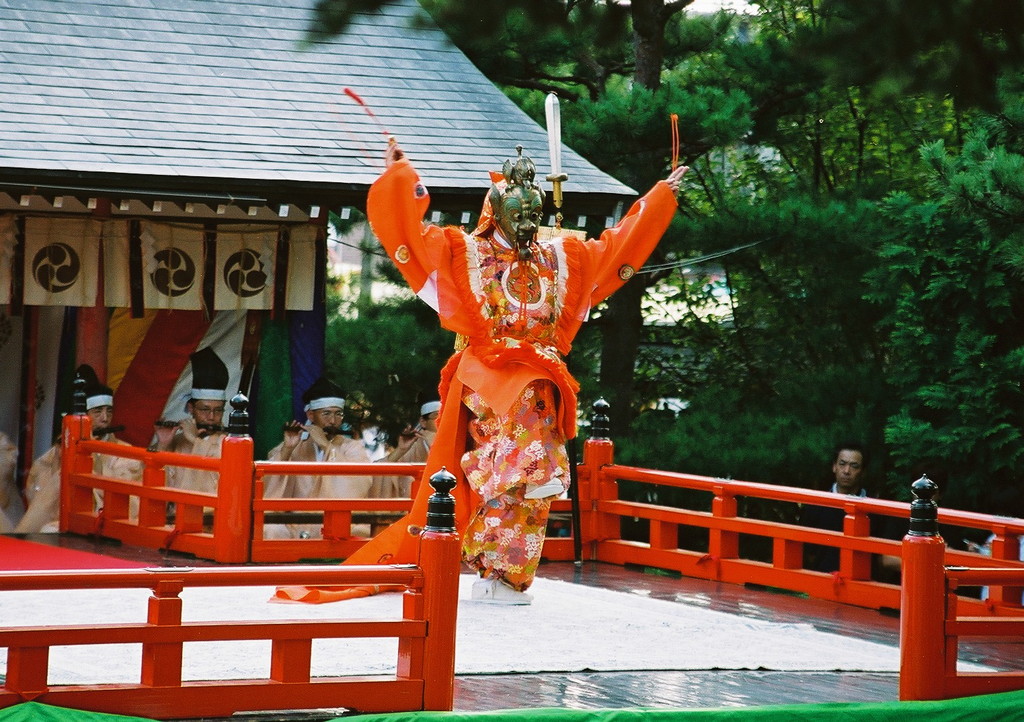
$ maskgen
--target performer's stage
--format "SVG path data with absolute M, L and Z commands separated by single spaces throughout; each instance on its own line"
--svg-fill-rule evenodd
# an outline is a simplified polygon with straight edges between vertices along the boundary
M 898 619 L 895 614 L 851 607 L 768 590 L 675 577 L 644 570 L 597 563 L 556 562 L 542 565 L 534 589 L 535 603 L 527 607 L 505 607 L 470 601 L 466 592 L 472 578 L 466 575 L 460 600 L 454 711 L 467 712 L 545 707 L 562 709 L 725 708 L 832 702 L 894 702 L 898 696 Z M 55 561 L 74 551 L 114 565 L 177 566 L 213 566 L 185 555 L 127 547 L 70 535 L 37 535 L 30 537 L 32 553 L 39 553 L 38 545 L 52 545 Z M 1024 664 L 1024 642 L 995 644 L 985 641 L 963 644 L 961 662 L 1015 669 Z M 395 603 L 382 597 L 347 601 L 327 605 L 365 605 L 352 614 L 372 616 L 374 607 Z M 335 718 L 340 710 L 295 713 L 294 719 L 315 720 Z M 266 595 L 258 589 L 246 604 L 263 614 Z M 308 605 L 266 605 L 284 613 Z M 219 602 L 211 597 L 202 604 L 212 614 Z

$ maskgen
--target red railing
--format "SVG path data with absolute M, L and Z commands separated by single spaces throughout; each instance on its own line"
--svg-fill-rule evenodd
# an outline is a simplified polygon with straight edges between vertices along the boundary
M 383 514 L 397 517 L 411 508 L 411 499 L 263 498 L 263 478 L 268 475 L 293 473 L 335 475 L 407 475 L 420 478 L 425 464 L 376 463 L 372 464 L 254 461 L 252 438 L 245 436 L 228 436 L 223 440 L 220 459 L 167 452 L 150 452 L 145 449 L 90 439 L 89 417 L 69 415 L 64 418 L 60 530 L 68 532 L 112 538 L 134 546 L 178 551 L 221 563 L 275 563 L 314 559 L 344 559 L 369 538 L 353 534 L 353 523 L 372 523 Z M 322 519 L 323 538 L 270 540 L 262 537 L 267 515 L 313 513 Z M 169 466 L 217 472 L 219 477 L 216 494 L 166 487 L 164 468 Z M 136 459 L 144 466 L 141 482 L 100 476 L 92 473 L 92 453 Z M 103 508 L 95 509 L 93 490 L 103 491 Z M 131 515 L 133 500 L 137 500 L 137 519 Z
M 818 598 L 872 608 L 900 608 L 900 585 L 873 580 L 873 559 L 878 556 L 900 557 L 904 551 L 900 540 L 871 536 L 870 517 L 894 517 L 907 525 L 910 504 L 862 497 L 852 497 L 831 493 L 606 464 L 589 470 L 592 485 L 600 489 L 599 498 L 592 499 L 590 558 L 618 564 L 638 564 L 677 571 L 687 576 L 732 583 L 751 583 L 805 593 Z M 939 510 L 939 521 L 976 531 L 980 537 L 996 534 L 992 557 L 945 547 L 945 564 L 985 567 L 1018 567 L 1024 570 L 1024 564 L 1017 558 L 1017 538 L 1024 533 L 1024 520 L 950 510 Z M 808 504 L 844 509 L 845 515 L 843 532 L 826 531 L 789 523 L 746 517 L 741 513 L 742 500 L 768 501 L 793 506 Z M 703 492 L 707 502 L 701 509 L 683 509 L 618 499 L 617 484 L 625 480 L 645 485 Z M 995 587 L 987 601 L 963 597 L 960 604 L 986 614 L 993 605 L 1022 613 L 1020 589 Z M 836 547 L 840 550 L 839 569 L 833 573 L 821 573 L 803 567 L 805 544 Z M 620 530 L 624 520 L 642 520 L 649 525 L 646 540 L 623 540 Z M 680 528 L 703 530 L 705 540 L 699 549 L 680 548 Z M 769 549 L 767 560 L 744 552 L 744 542 L 759 538 L 763 544 L 749 544 L 753 549 Z
M 264 480 L 267 476 L 292 474 L 314 476 L 318 474 L 337 476 L 353 475 L 374 476 L 414 476 L 413 495 L 417 489 L 425 464 L 375 463 L 371 464 L 302 462 L 256 461 L 253 465 L 253 492 L 252 497 L 253 523 L 250 555 L 253 560 L 266 563 L 294 561 L 300 559 L 346 558 L 367 541 L 368 536 L 355 535 L 354 525 L 363 525 L 374 529 L 408 512 L 412 502 L 407 498 L 345 499 L 303 498 L 264 498 Z M 320 538 L 266 539 L 264 534 L 269 518 L 276 518 L 277 523 L 288 520 L 288 516 L 304 514 L 316 518 L 321 526 Z
M 1019 558 L 1019 541 L 1024 532 L 1024 520 L 939 508 L 937 521 L 976 532 L 979 538 L 991 536 L 991 557 L 952 549 L 940 541 L 931 552 L 942 566 L 975 568 L 951 573 L 945 591 L 932 579 L 920 589 L 873 579 L 873 558 L 885 556 L 906 562 L 907 546 L 897 539 L 872 536 L 870 517 L 893 517 L 907 523 L 910 506 L 906 503 L 616 465 L 612 441 L 595 437 L 586 442 L 578 474 L 579 538 L 547 538 L 544 557 L 554 560 L 572 560 L 578 545 L 583 559 L 655 567 L 693 577 L 738 584 L 750 583 L 805 593 L 810 596 L 870 608 L 906 608 L 908 593 L 936 595 L 950 616 L 942 633 L 943 665 L 955 664 L 955 636 L 973 630 L 1020 630 L 1009 618 L 986 626 L 977 620 L 1023 616 L 1024 563 Z M 141 546 L 170 547 L 219 561 L 279 561 L 346 556 L 365 541 L 350 532 L 358 513 L 402 513 L 410 507 L 409 499 L 262 499 L 263 476 L 274 473 L 375 474 L 416 474 L 418 465 L 303 464 L 253 461 L 251 441 L 245 437 L 227 438 L 221 460 L 199 460 L 181 455 L 155 454 L 76 438 L 84 430 L 65 419 L 66 465 L 66 492 L 61 528 L 83 533 L 100 532 Z M 264 540 L 262 533 L 268 515 L 305 511 L 323 513 L 323 539 Z M 841 533 L 806 527 L 797 522 L 762 519 L 765 504 L 792 510 L 807 504 L 843 509 L 845 517 Z M 220 470 L 220 485 L 216 496 L 183 492 L 162 486 L 162 466 L 172 463 Z M 89 454 L 95 451 L 144 459 L 147 473 L 141 485 L 93 476 Z M 1024 687 L 1015 675 L 997 676 L 999 683 L 971 681 L 972 677 L 947 672 L 942 676 L 944 696 Z M 683 507 L 621 499 L 621 483 L 642 487 L 687 490 L 696 501 Z M 830 574 L 804 567 L 804 545 L 832 546 L 839 550 L 839 570 Z M 932 629 L 915 623 L 909 635 L 930 650 Z M 960 593 L 972 580 L 991 587 L 986 600 Z M 138 524 L 126 517 L 131 494 L 141 499 Z M 161 525 L 169 502 L 179 507 L 173 528 Z M 93 487 L 105 490 L 105 508 L 99 513 L 93 509 Z M 570 513 L 570 501 L 558 499 L 552 506 L 553 517 Z M 215 510 L 211 529 L 201 528 L 203 507 Z M 956 622 L 957 610 L 976 616 Z M 907 692 L 921 699 L 935 693 Z M 762 506 L 760 515 L 746 508 Z
M 910 515 L 907 503 L 618 465 L 613 463 L 614 445 L 607 439 L 589 439 L 584 446 L 583 462 L 578 468 L 580 548 L 584 559 L 673 570 L 688 576 L 738 584 L 751 583 L 805 593 L 814 597 L 871 608 L 900 608 L 900 584 L 872 579 L 872 559 L 882 555 L 898 558 L 903 554 L 900 540 L 871 535 L 870 517 L 894 517 L 904 524 Z M 367 540 L 353 533 L 353 524 L 384 514 L 400 515 L 411 507 L 411 499 L 263 499 L 263 478 L 272 474 L 384 475 L 421 473 L 423 464 L 337 464 L 253 461 L 251 439 L 243 436 L 225 438 L 221 460 L 158 452 L 75 438 L 85 430 L 76 417 L 65 417 L 66 464 L 73 465 L 66 473 L 61 529 L 82 534 L 99 533 L 137 546 L 174 549 L 223 563 L 277 563 L 347 557 Z M 940 508 L 938 521 L 975 531 L 980 538 L 993 535 L 991 558 L 950 548 L 945 549 L 945 564 L 981 567 L 1020 567 L 1018 539 L 1024 534 L 1024 520 Z M 844 531 L 834 532 L 802 526 L 797 522 L 770 521 L 745 510 L 753 504 L 770 504 L 794 510 L 805 503 L 845 510 Z M 217 495 L 183 491 L 163 486 L 163 467 L 172 464 L 220 471 Z M 268 517 L 305 513 L 322 519 L 322 539 L 265 539 L 263 533 Z M 136 458 L 146 464 L 142 483 L 99 477 L 91 473 L 93 451 Z M 654 489 L 685 489 L 698 499 L 687 508 L 621 499 L 619 485 L 624 482 Z M 987 615 L 995 605 L 1015 613 L 1021 609 L 1021 589 L 994 586 L 987 601 L 963 597 L 961 605 Z M 804 567 L 804 548 L 807 544 L 839 548 L 839 570 L 823 574 Z M 573 537 L 551 537 L 545 541 L 545 557 L 551 560 L 573 560 L 575 553 Z M 552 516 L 569 516 L 570 500 L 559 499 L 552 506 Z M 139 498 L 139 520 L 128 518 L 130 496 Z M 104 490 L 104 509 L 94 510 L 93 488 Z M 700 541 L 689 548 L 680 545 L 681 529 L 686 539 Z M 623 529 L 627 524 L 640 532 L 624 539 Z M 175 505 L 175 517 L 168 523 L 168 505 Z
M 459 570 L 460 540 L 454 530 L 434 531 L 428 528 L 421 536 L 420 566 L 319 566 L 76 571 L 0 573 L 0 593 L 16 590 L 118 589 L 152 588 L 147 618 L 136 623 L 82 625 L 50 624 L 30 627 L 0 626 L 0 647 L 7 647 L 7 670 L 0 696 L 0 708 L 32 700 L 57 706 L 162 719 L 230 716 L 239 711 L 341 708 L 363 712 L 385 712 L 452 709 L 454 690 L 454 653 Z M 405 588 L 401 619 L 366 619 L 183 622 L 181 593 L 184 588 L 278 585 L 395 585 Z M 136 643 L 143 647 L 138 683 L 80 684 L 48 684 L 50 649 L 57 646 L 100 645 L 95 669 L 104 669 L 102 645 Z M 270 640 L 269 677 L 262 679 L 182 680 L 183 647 L 187 642 Z M 394 675 L 311 677 L 312 644 L 315 639 L 397 638 L 398 650 Z
M 902 580 L 903 593 L 900 620 L 900 671 L 899 694 L 901 700 L 927 700 L 946 699 L 1024 689 L 1024 671 L 958 671 L 959 639 L 965 637 L 1020 638 L 1024 633 L 1024 616 L 997 616 L 1006 609 L 992 605 L 989 610 L 996 615 L 976 616 L 962 615 L 962 599 L 956 592 L 963 586 L 1000 586 L 1005 589 L 1016 589 L 1019 603 L 1019 589 L 1024 586 L 1024 568 L 970 568 L 945 565 L 945 544 L 940 536 L 929 533 L 912 533 L 904 537 Z

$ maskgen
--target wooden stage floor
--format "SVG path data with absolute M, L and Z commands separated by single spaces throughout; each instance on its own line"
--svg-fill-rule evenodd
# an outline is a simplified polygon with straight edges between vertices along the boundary
M 549 707 L 573 709 L 680 708 L 716 708 L 827 702 L 885 702 L 898 700 L 898 674 L 892 673 L 703 670 L 699 671 L 579 672 L 547 674 L 461 675 L 456 678 L 454 709 L 459 712 Z M 676 577 L 602 563 L 555 562 L 541 565 L 540 577 L 622 591 L 640 592 L 654 598 L 696 605 L 713 610 L 766 621 L 811 624 L 818 630 L 898 647 L 899 621 L 895 611 L 880 612 L 751 587 Z M 184 555 L 132 548 L 69 535 L 31 535 L 26 539 L 157 565 L 180 566 L 208 564 Z M 960 660 L 989 664 L 1000 669 L 1024 669 L 1024 640 L 1011 642 L 980 639 L 962 642 Z M 312 713 L 245 716 L 253 720 L 323 720 L 339 715 L 341 710 Z M 723 644 L 743 644 L 741 640 L 723 640 Z

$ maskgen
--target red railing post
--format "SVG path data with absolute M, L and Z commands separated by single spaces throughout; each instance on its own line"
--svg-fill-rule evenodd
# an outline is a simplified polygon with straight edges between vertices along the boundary
M 167 643 L 142 643 L 141 683 L 155 687 L 180 686 L 182 681 L 183 644 L 179 642 Z M 156 626 L 180 626 L 182 621 L 182 601 L 179 596 L 183 588 L 183 582 L 176 580 L 160 580 L 153 588 L 153 594 L 148 601 L 148 624 Z
M 22 647 L 13 647 L 8 650 L 6 675 L 3 687 L 8 690 L 16 693 L 25 701 L 30 701 L 48 692 L 47 680 L 48 674 L 49 646 L 28 648 Z
M 457 482 L 454 476 L 443 468 L 430 477 L 430 483 L 435 492 L 428 501 L 426 524 L 420 537 L 419 564 L 427 581 L 423 594 L 423 612 L 429 626 L 422 657 L 424 687 L 422 710 L 452 711 L 454 699 L 455 646 L 461 549 L 461 538 L 455 526 L 454 498 L 449 494 Z
M 840 551 L 840 571 L 843 575 L 852 580 L 867 580 L 871 579 L 872 563 L 872 554 L 843 547 Z M 856 503 L 846 503 L 845 508 L 845 515 L 843 523 L 843 534 L 848 537 L 871 537 L 870 517 L 857 507 Z
M 138 522 L 139 527 L 145 528 L 162 526 L 166 524 L 167 518 L 167 503 L 163 500 L 145 496 L 140 499 Z M 147 451 L 141 479 L 142 486 L 147 488 L 162 487 L 166 485 L 165 473 L 163 467 L 156 466 L 152 461 L 153 452 Z
M 253 441 L 248 435 L 247 399 L 240 393 L 231 399 L 232 411 L 230 417 L 228 436 L 221 443 L 221 467 L 217 490 L 218 501 L 213 523 L 215 561 L 223 563 L 240 563 L 250 561 L 250 547 L 252 536 L 252 517 L 255 470 Z
M 93 508 L 93 490 L 74 486 L 70 483 L 71 475 L 78 473 L 92 473 L 93 464 L 91 454 L 78 451 L 78 442 L 91 439 L 91 420 L 86 413 L 85 380 L 78 376 L 75 380 L 75 389 L 73 397 L 73 411 L 62 418 L 61 451 L 61 465 L 59 527 L 61 532 L 69 531 L 71 515 L 78 512 L 91 512 Z
M 582 462 L 577 471 L 579 493 L 581 548 L 588 545 L 590 552 L 583 555 L 591 559 L 597 559 L 596 543 L 608 539 L 618 539 L 621 534 L 619 516 L 612 514 L 605 514 L 596 510 L 597 503 L 603 500 L 616 500 L 618 496 L 618 485 L 616 479 L 607 477 L 603 472 L 604 467 L 612 464 L 614 459 L 614 444 L 609 437 L 608 403 L 601 398 L 593 404 L 594 412 L 591 428 L 591 435 L 584 444 Z
M 938 487 L 925 476 L 913 483 L 912 490 L 915 498 L 911 505 L 910 518 L 910 530 L 903 540 L 902 555 L 902 587 L 900 625 L 900 663 L 899 700 L 927 700 L 942 699 L 947 665 L 945 635 L 946 587 L 944 566 L 945 544 L 938 532 L 936 506 L 932 499 Z
M 993 529 L 994 536 L 990 545 L 990 554 L 993 559 L 997 559 L 1017 561 L 1022 558 L 1021 552 L 1020 537 L 1016 534 L 1009 532 L 1005 525 L 995 525 Z M 1005 606 L 1021 606 L 1023 587 L 1010 587 L 1001 585 L 988 587 L 989 599 L 997 604 Z
M 729 559 L 739 557 L 739 535 L 735 532 L 718 529 L 709 529 L 709 554 L 713 560 Z M 737 500 L 724 484 L 715 484 L 714 489 L 714 496 L 712 502 L 712 515 L 717 518 L 735 518 L 738 510 Z M 715 570 L 717 575 L 719 570 Z

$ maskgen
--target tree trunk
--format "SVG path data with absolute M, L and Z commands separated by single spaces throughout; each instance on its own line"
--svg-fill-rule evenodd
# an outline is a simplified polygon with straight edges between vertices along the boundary
M 635 414 L 633 407 L 634 397 L 634 370 L 643 328 L 641 304 L 646 288 L 639 277 L 635 277 L 611 296 L 601 322 L 602 346 L 600 369 L 600 387 L 610 405 L 610 427 L 612 440 L 625 434 Z
M 612 438 L 623 435 L 634 417 L 634 372 L 643 330 L 642 301 L 646 291 L 645 276 L 636 276 L 609 298 L 607 312 L 601 320 L 602 342 L 600 377 L 601 386 L 610 405 L 610 426 Z M 672 13 L 666 10 L 664 0 L 633 0 L 630 6 L 634 37 L 635 65 L 634 80 L 640 85 L 653 90 L 659 86 L 663 61 L 665 25 Z
M 373 304 L 372 291 L 374 276 L 374 250 L 380 246 L 374 235 L 368 220 L 365 224 L 364 232 L 359 245 L 361 264 L 359 292 L 356 305 L 358 315 L 364 315 Z
M 634 79 L 637 83 L 651 90 L 659 88 L 664 54 L 664 38 L 666 21 L 664 0 L 633 0 L 630 6 L 634 38 L 634 52 L 635 56 Z

